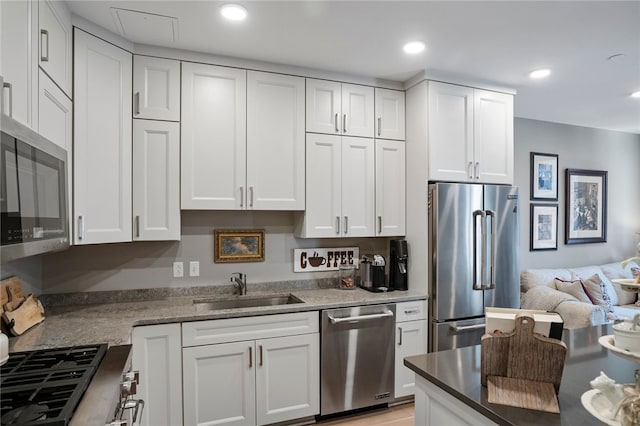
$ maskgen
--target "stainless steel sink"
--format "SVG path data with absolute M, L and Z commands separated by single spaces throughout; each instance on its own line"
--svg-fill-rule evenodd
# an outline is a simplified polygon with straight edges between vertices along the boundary
M 280 295 L 258 296 L 236 296 L 232 298 L 218 299 L 213 299 L 209 298 L 205 299 L 198 299 L 192 300 L 197 312 L 226 309 L 268 306 L 274 306 L 300 303 L 304 303 L 302 300 L 291 294 L 278 294 Z

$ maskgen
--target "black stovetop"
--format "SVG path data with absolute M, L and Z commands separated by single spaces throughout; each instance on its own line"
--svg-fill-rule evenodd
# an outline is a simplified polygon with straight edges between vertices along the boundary
M 0 368 L 1 403 L 0 424 L 5 425 L 38 426 L 43 425 L 50 426 L 67 425 L 91 379 L 107 350 L 107 344 L 39 350 L 34 351 L 11 353 L 7 363 Z

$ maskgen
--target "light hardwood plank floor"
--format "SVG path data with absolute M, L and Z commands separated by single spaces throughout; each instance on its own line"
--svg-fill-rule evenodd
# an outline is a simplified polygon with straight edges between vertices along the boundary
M 352 415 L 320 422 L 316 425 L 323 426 L 414 426 L 414 415 L 415 411 L 413 402 L 405 404 L 399 405 L 385 409 L 362 413 Z

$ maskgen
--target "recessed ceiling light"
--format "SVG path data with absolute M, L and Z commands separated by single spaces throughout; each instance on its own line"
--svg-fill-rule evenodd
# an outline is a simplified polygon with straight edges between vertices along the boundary
M 635 91 L 637 92 L 633 92 L 631 95 L 631 97 L 636 98 L 640 98 L 640 91 Z
M 529 77 L 533 79 L 539 79 L 547 77 L 552 73 L 549 69 L 539 69 L 531 72 L 530 71 Z
M 246 18 L 248 13 L 246 9 L 242 6 L 235 4 L 227 4 L 222 6 L 221 11 L 222 16 L 229 20 L 234 21 L 240 21 Z
M 408 43 L 406 43 L 403 47 L 403 51 L 404 49 L 405 53 L 412 54 L 416 54 L 421 52 L 425 49 L 425 45 L 423 42 L 419 41 L 413 41 Z

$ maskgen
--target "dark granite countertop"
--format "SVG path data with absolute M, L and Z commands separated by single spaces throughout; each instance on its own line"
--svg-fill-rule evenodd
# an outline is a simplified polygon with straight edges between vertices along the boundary
M 602 371 L 618 383 L 634 383 L 634 370 L 640 368 L 640 364 L 622 358 L 612 353 L 598 343 L 598 337 L 613 334 L 610 324 L 581 329 L 564 330 L 563 339 L 568 349 L 559 395 L 560 414 L 555 414 L 488 403 L 488 391 L 480 384 L 480 370 L 481 354 L 480 345 L 405 358 L 404 364 L 416 373 L 498 424 L 523 426 L 534 425 L 553 426 L 557 425 L 568 426 L 598 425 L 602 424 L 584 408 L 580 400 L 582 394 L 591 389 L 589 382 L 599 375 Z
M 290 293 L 301 299 L 305 303 L 271 306 L 217 310 L 197 312 L 193 303 L 194 299 L 210 298 L 215 296 L 190 295 L 179 297 L 166 297 L 149 300 L 100 303 L 45 306 L 45 321 L 35 326 L 21 336 L 9 338 L 9 352 L 15 352 L 39 349 L 102 343 L 117 345 L 130 343 L 131 330 L 134 326 L 216 319 L 295 312 L 314 311 L 331 308 L 371 304 L 399 302 L 426 299 L 426 295 L 422 295 L 409 292 L 372 293 L 361 289 L 344 290 L 334 289 L 297 290 L 285 291 L 278 289 L 277 294 Z M 269 295 L 273 292 L 249 292 L 249 296 Z

